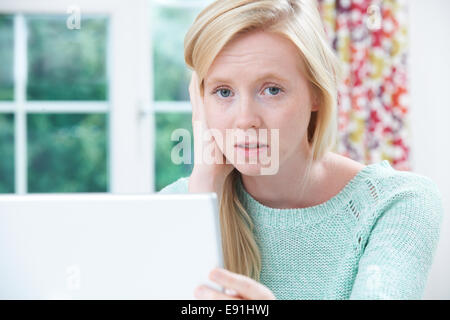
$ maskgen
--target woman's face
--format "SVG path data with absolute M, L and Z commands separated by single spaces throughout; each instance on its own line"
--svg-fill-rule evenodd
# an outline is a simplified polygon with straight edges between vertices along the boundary
M 218 55 L 211 66 L 204 80 L 204 99 L 206 120 L 209 128 L 217 130 L 214 136 L 219 147 L 227 159 L 244 175 L 260 175 L 262 166 L 261 161 L 263 153 L 274 159 L 273 154 L 278 151 L 278 164 L 281 168 L 288 160 L 298 159 L 307 152 L 307 129 L 311 112 L 318 109 L 312 103 L 307 80 L 301 70 L 301 59 L 296 46 L 288 40 L 278 35 L 262 31 L 255 31 L 241 35 L 228 44 Z M 267 149 L 247 149 L 234 145 L 240 142 L 244 143 L 247 137 L 247 142 L 257 141 L 262 144 L 267 144 Z M 278 144 L 274 142 L 274 129 L 278 129 L 279 139 Z M 225 139 L 227 132 L 235 135 L 234 141 Z

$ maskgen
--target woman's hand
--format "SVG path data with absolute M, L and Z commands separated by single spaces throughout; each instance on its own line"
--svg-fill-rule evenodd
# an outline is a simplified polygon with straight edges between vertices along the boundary
M 275 300 L 276 298 L 269 288 L 248 277 L 228 271 L 227 269 L 217 268 L 212 270 L 209 276 L 210 279 L 226 289 L 224 293 L 203 285 L 196 288 L 194 295 L 197 299 L 208 300 Z
M 194 165 L 192 173 L 189 180 L 189 192 L 216 192 L 220 198 L 223 184 L 227 176 L 234 168 L 233 164 L 226 163 L 226 159 L 212 135 L 209 135 L 210 139 L 204 139 L 204 134 L 209 130 L 206 119 L 204 103 L 204 97 L 201 96 L 199 88 L 198 77 L 194 70 L 189 87 L 190 98 L 193 110 L 192 113 L 192 120 L 194 139 Z M 210 150 L 214 150 L 214 160 L 212 164 L 204 159 L 204 154 Z

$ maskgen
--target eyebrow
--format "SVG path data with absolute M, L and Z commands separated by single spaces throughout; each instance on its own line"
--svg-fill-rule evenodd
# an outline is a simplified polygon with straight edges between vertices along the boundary
M 254 82 L 261 81 L 259 80 L 265 79 L 272 78 L 270 79 L 275 79 L 282 82 L 287 82 L 289 81 L 285 79 L 277 74 L 271 72 L 269 73 L 263 74 L 263 75 L 257 78 Z M 215 77 L 207 80 L 206 85 L 208 85 L 219 82 L 228 82 L 232 83 L 233 82 L 233 78 L 229 79 L 220 77 Z

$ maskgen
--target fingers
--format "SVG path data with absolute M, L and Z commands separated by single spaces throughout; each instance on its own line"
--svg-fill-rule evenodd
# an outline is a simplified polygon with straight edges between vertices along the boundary
M 228 295 L 206 286 L 200 286 L 198 287 L 197 287 L 194 293 L 194 295 L 197 299 L 204 300 L 239 300 L 238 298 L 231 295 Z
M 189 90 L 191 98 L 192 110 L 192 119 L 194 142 L 194 164 L 200 164 L 204 162 L 208 164 L 226 164 L 227 160 L 222 150 L 224 147 L 224 142 L 222 141 L 220 136 L 214 136 L 213 130 L 210 130 L 206 120 L 205 107 L 203 98 L 200 94 L 199 85 L 199 81 L 197 73 L 193 70 Z M 208 159 L 204 159 L 203 156 L 208 157 Z M 231 172 L 232 166 L 230 170 L 227 172 Z
M 196 73 L 195 70 L 192 74 L 191 81 L 189 87 L 189 91 L 192 108 L 192 111 L 193 119 L 197 119 L 197 111 L 195 107 L 197 104 L 197 100 L 198 100 L 196 92 L 198 86 L 197 83 L 198 82 Z
M 193 70 L 189 90 L 191 100 L 192 110 L 192 121 L 194 140 L 194 163 L 198 164 L 203 162 L 204 150 L 209 147 L 211 143 L 214 143 L 214 138 L 208 128 L 206 121 L 206 117 L 204 113 L 203 99 L 200 95 L 198 77 L 197 73 Z
M 197 73 L 193 71 L 189 88 L 190 98 L 192 107 L 193 121 L 199 120 L 206 124 L 205 120 L 206 122 L 204 111 L 203 102 L 203 98 L 200 93 L 199 85 L 199 81 Z
M 236 291 L 238 295 L 243 297 L 246 299 L 260 300 L 269 299 L 275 299 L 274 295 L 268 288 L 254 280 L 248 277 L 225 270 L 227 269 L 215 268 L 210 274 L 210 279 L 215 282 L 227 288 L 232 289 Z

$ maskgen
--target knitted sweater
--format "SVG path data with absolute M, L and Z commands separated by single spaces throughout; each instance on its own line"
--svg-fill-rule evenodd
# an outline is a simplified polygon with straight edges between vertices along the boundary
M 364 167 L 339 193 L 323 203 L 310 207 L 294 209 L 279 209 L 267 207 L 254 199 L 245 189 L 240 178 L 236 186 L 237 194 L 256 226 L 253 231 L 261 253 L 262 264 L 260 282 L 271 289 L 277 299 L 421 299 L 438 242 L 443 215 L 442 196 L 436 185 L 430 178 L 411 172 L 394 170 L 386 160 Z M 165 187 L 160 193 L 188 193 L 188 177 L 184 177 Z

